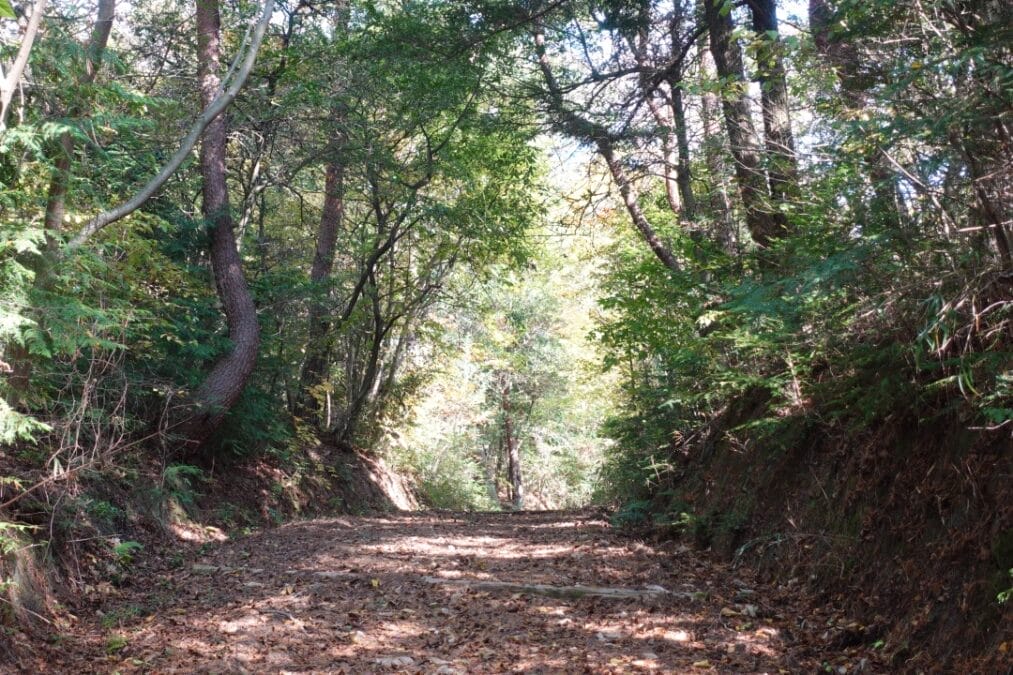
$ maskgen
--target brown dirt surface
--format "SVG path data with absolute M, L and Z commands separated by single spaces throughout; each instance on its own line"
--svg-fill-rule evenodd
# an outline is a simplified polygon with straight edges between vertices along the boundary
M 762 586 L 747 569 L 733 568 L 677 543 L 649 544 L 619 533 L 591 512 L 536 512 L 513 514 L 419 513 L 335 518 L 298 522 L 203 548 L 186 559 L 166 560 L 160 574 L 149 564 L 94 605 L 78 608 L 76 623 L 22 657 L 17 667 L 34 673 L 424 673 L 429 674 L 522 672 L 527 673 L 724 672 L 747 673 L 815 672 L 828 666 L 840 674 L 881 670 L 871 645 L 849 645 L 839 639 L 847 619 L 803 606 L 790 589 Z M 556 598 L 509 589 L 494 591 L 465 587 L 460 580 L 657 590 L 659 586 L 669 592 L 648 598 L 579 597 Z M 432 583 L 433 576 L 459 583 Z

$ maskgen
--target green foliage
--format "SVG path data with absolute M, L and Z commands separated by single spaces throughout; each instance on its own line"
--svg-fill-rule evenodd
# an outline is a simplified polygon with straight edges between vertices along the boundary
M 7 556 L 16 553 L 24 547 L 23 540 L 26 534 L 39 528 L 35 526 L 7 521 L 0 521 L 0 556 Z
M 127 605 L 127 606 L 115 608 L 109 611 L 102 617 L 101 624 L 103 628 L 108 629 L 117 627 L 149 614 L 148 610 L 142 606 L 134 605 Z
M 613 514 L 610 519 L 611 524 L 615 527 L 622 527 L 641 526 L 646 524 L 651 520 L 652 506 L 651 502 L 643 500 L 639 500 L 626 503 Z
M 113 544 L 113 553 L 120 564 L 125 566 L 131 564 L 136 554 L 143 550 L 143 545 L 135 541 L 125 541 Z
M 520 448 L 521 475 L 529 507 L 568 508 L 583 506 L 590 500 L 595 472 L 605 444 L 596 430 L 610 401 L 611 381 L 590 372 L 595 354 L 586 337 L 592 306 L 583 286 L 591 282 L 579 243 L 564 239 L 532 256 L 520 272 L 504 264 L 492 268 L 497 274 L 479 284 L 463 275 L 454 279 L 457 302 L 435 314 L 442 348 L 433 364 L 439 369 L 414 403 L 414 420 L 409 430 L 399 426 L 389 440 L 396 464 L 408 467 L 425 495 L 431 490 L 441 496 L 453 488 L 460 492 L 459 502 L 473 508 L 496 508 L 511 488 L 507 454 L 508 440 Z M 535 231 L 549 237 L 555 232 L 547 227 Z M 449 477 L 453 470 L 462 472 L 456 480 Z M 439 503 L 454 501 L 440 496 Z
M 106 500 L 86 498 L 83 502 L 86 513 L 93 519 L 106 526 L 111 526 L 123 520 L 125 514 L 123 510 Z
M 498 509 L 498 503 L 491 498 L 485 484 L 485 479 L 481 467 L 473 460 L 457 452 L 430 451 L 421 453 L 410 459 L 408 468 L 412 470 L 421 500 L 428 506 L 433 508 L 469 511 Z
M 1011 587 L 1004 590 L 998 593 L 997 597 L 997 601 L 1001 604 L 1008 602 L 1013 596 L 1013 584 Z M 1013 567 L 1008 572 L 1009 576 L 1013 579 Z
M 162 482 L 164 491 L 173 499 L 185 508 L 192 507 L 198 494 L 197 487 L 205 478 L 204 473 L 199 467 L 187 464 L 171 464 L 165 468 L 162 474 Z
M 126 636 L 115 634 L 108 637 L 105 644 L 105 650 L 108 655 L 112 656 L 129 646 L 129 640 Z

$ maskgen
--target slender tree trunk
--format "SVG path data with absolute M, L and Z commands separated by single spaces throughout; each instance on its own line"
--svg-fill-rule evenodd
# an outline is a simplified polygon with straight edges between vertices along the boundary
M 508 463 L 508 470 L 511 487 L 513 508 L 518 511 L 524 509 L 524 488 L 521 471 L 520 445 L 514 437 L 512 413 L 509 395 L 510 387 L 504 386 L 502 393 L 503 433 Z
M 41 22 L 49 0 L 36 0 L 33 9 L 13 63 L 5 69 L 4 77 L 0 82 L 0 134 L 8 128 L 6 122 L 10 109 L 10 105 L 17 90 L 22 76 L 28 63 L 32 47 L 40 31 Z
M 1006 233 L 1005 219 L 1000 214 L 1000 208 L 989 195 L 989 191 L 986 187 L 986 177 L 974 152 L 969 146 L 970 142 L 964 142 L 962 146 L 969 170 L 972 187 L 978 205 L 978 209 L 982 223 L 992 234 L 1001 268 L 1007 271 L 1013 270 L 1013 254 L 1009 238 Z M 965 134 L 965 139 L 969 136 Z
M 718 96 L 710 91 L 704 91 L 701 97 L 701 118 L 704 136 L 703 145 L 704 160 L 712 181 L 712 186 L 709 192 L 709 206 L 712 212 L 721 219 L 717 234 L 718 239 L 729 253 L 736 251 L 738 246 L 738 231 L 733 218 L 727 167 L 725 159 L 726 155 L 725 139 L 722 131 L 720 103 Z M 704 49 L 701 54 L 701 71 L 708 80 L 713 80 L 716 76 L 712 57 L 709 51 Z
M 770 207 L 767 177 L 763 168 L 759 142 L 754 126 L 747 94 L 741 50 L 732 34 L 734 28 L 730 12 L 723 14 L 713 0 L 703 0 L 710 39 L 710 48 L 718 75 L 724 85 L 722 105 L 731 152 L 735 163 L 735 173 L 745 213 L 747 227 L 758 246 L 765 247 L 784 234 L 784 227 L 775 219 Z
M 71 175 L 71 164 L 75 141 L 69 132 L 63 132 L 55 149 L 54 168 L 48 192 L 45 220 L 45 228 L 48 248 L 52 251 L 56 250 L 56 240 L 63 227 L 66 207 L 65 203 Z M 85 50 L 86 59 L 84 72 L 77 77 L 79 86 L 93 83 L 101 66 L 103 56 L 107 46 L 115 16 L 116 0 L 100 0 L 88 45 Z M 81 113 L 80 104 L 73 106 L 68 112 L 70 117 L 75 117 Z
M 629 216 L 649 247 L 655 255 L 666 267 L 675 272 L 679 271 L 680 267 L 674 256 L 654 230 L 640 207 L 635 191 L 623 165 L 615 153 L 611 142 L 605 139 L 600 139 L 597 144 L 599 154 L 604 160 L 617 186 Z
M 664 105 L 658 98 L 658 87 L 651 84 L 651 77 L 654 67 L 650 55 L 651 2 L 647 0 L 639 0 L 637 20 L 635 30 L 622 31 L 639 70 L 639 83 L 644 101 L 651 113 L 661 138 L 662 150 L 662 161 L 661 172 L 667 200 L 670 210 L 678 217 L 683 217 L 683 206 L 677 180 L 677 143 L 674 132 L 671 108 Z
M 259 345 L 259 326 L 255 306 L 246 281 L 236 243 L 226 178 L 227 133 L 224 115 L 220 114 L 211 121 L 204 130 L 200 154 L 200 163 L 203 182 L 203 197 L 202 210 L 209 232 L 211 261 L 217 289 L 226 318 L 232 349 L 218 360 L 193 397 L 193 409 L 186 411 L 189 416 L 182 425 L 183 439 L 190 448 L 199 447 L 220 425 L 226 414 L 238 400 L 256 363 Z M 205 107 L 215 100 L 221 88 L 220 71 L 221 45 L 220 17 L 218 0 L 196 0 L 196 15 L 198 51 L 200 60 L 199 75 L 202 101 Z
M 54 167 L 48 192 L 44 223 L 44 233 L 46 241 L 46 254 L 42 258 L 36 273 L 34 288 L 44 288 L 51 282 L 50 273 L 53 255 L 58 251 L 58 238 L 64 222 L 66 197 L 70 178 L 74 143 L 72 135 L 64 132 L 50 153 Z M 78 85 L 87 85 L 94 81 L 100 67 L 112 28 L 115 12 L 115 0 L 100 0 L 89 41 L 85 48 L 86 59 L 83 71 L 77 76 Z M 21 400 L 30 383 L 33 365 L 30 355 L 19 345 L 12 345 L 9 357 L 12 365 L 12 372 L 8 381 L 15 401 Z M 69 117 L 77 117 L 81 111 L 78 104 L 69 111 Z M 40 325 L 44 325 L 44 316 L 38 313 L 36 319 Z M 35 11 L 40 12 L 45 9 L 45 3 L 38 3 Z
M 380 360 L 382 351 L 393 323 L 384 321 L 379 293 L 380 292 L 375 275 L 372 271 L 369 275 L 369 286 L 372 309 L 372 333 L 370 347 L 365 369 L 335 432 L 335 439 L 338 445 L 351 443 L 365 412 L 369 394 L 380 374 Z M 354 382 L 354 378 L 349 378 L 349 383 Z
M 317 299 L 310 303 L 305 358 L 300 376 L 300 390 L 297 397 L 296 415 L 304 417 L 312 415 L 316 402 L 314 392 L 326 379 L 333 338 L 331 334 L 333 323 L 329 318 L 330 306 L 330 290 L 324 287 L 330 282 L 333 269 L 338 235 L 343 227 L 345 210 L 344 191 L 345 167 L 340 153 L 345 144 L 343 107 L 339 105 L 334 107 L 332 121 L 336 129 L 330 150 L 333 154 L 325 169 L 324 202 L 316 238 L 315 250 L 310 275 L 310 281 Z M 348 0 L 336 0 L 332 11 L 335 35 L 343 34 L 348 30 L 349 14 Z
M 697 208 L 695 196 L 692 187 L 692 178 L 690 166 L 690 151 L 685 106 L 681 82 L 670 82 L 671 94 L 671 104 L 677 144 L 677 185 L 681 197 L 683 216 L 688 220 L 695 220 Z
M 678 169 L 679 165 L 677 151 L 678 144 L 672 129 L 673 121 L 669 119 L 657 101 L 651 100 L 649 105 L 662 131 L 663 175 L 667 201 L 672 212 L 678 216 L 685 216 L 685 210 L 678 180 Z
M 310 275 L 310 280 L 315 293 L 321 293 L 323 287 L 330 279 L 335 258 L 337 237 L 342 227 L 344 215 L 344 167 L 336 160 L 326 166 L 324 202 L 317 234 L 315 252 Z M 324 297 L 319 297 L 310 304 L 306 355 L 300 379 L 299 405 L 296 414 L 301 415 L 311 414 L 314 407 L 313 389 L 319 386 L 325 379 L 330 349 L 330 335 L 331 322 L 328 318 L 329 304 Z
M 684 217 L 688 220 L 694 220 L 696 216 L 696 201 L 692 188 L 692 179 L 690 167 L 690 152 L 684 95 L 682 85 L 683 71 L 681 67 L 670 75 L 668 82 L 670 93 L 670 103 L 678 153 L 677 182 L 681 198 Z M 672 56 L 683 50 L 682 28 L 684 16 L 682 4 L 677 2 L 669 24 L 669 30 Z
M 798 177 L 798 164 L 790 120 L 790 109 L 785 70 L 778 33 L 779 28 L 775 0 L 749 0 L 753 21 L 753 25 L 759 44 L 757 58 L 766 149 L 768 160 L 768 173 L 771 196 L 775 207 L 792 202 L 797 197 Z M 786 215 L 781 209 L 774 213 L 781 228 L 786 230 L 788 226 Z

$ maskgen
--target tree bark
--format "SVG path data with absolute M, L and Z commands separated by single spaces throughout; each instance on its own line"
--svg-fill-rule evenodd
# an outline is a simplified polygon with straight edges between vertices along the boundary
M 325 284 L 329 281 L 333 268 L 338 234 L 342 227 L 344 215 L 344 168 L 338 161 L 333 161 L 326 166 L 324 202 L 317 234 L 315 251 L 310 276 L 310 281 L 315 293 L 321 293 Z M 331 322 L 328 318 L 329 304 L 324 297 L 319 296 L 310 303 L 306 355 L 300 379 L 300 392 L 296 414 L 301 416 L 314 414 L 314 404 L 313 389 L 321 384 L 325 378 L 330 348 L 329 337 Z
M 681 65 L 669 75 L 670 102 L 678 152 L 677 183 L 681 198 L 684 217 L 688 220 L 694 220 L 696 216 L 696 200 L 692 188 L 692 179 L 690 167 L 690 153 L 684 96 L 682 85 L 683 69 Z M 682 26 L 683 22 L 683 7 L 677 2 L 669 26 L 672 56 L 683 50 Z
M 345 169 L 341 152 L 345 144 L 345 115 L 343 106 L 337 104 L 332 113 L 336 130 L 330 150 L 333 154 L 325 169 L 324 202 L 316 238 L 314 256 L 310 273 L 310 280 L 315 296 L 309 307 L 307 339 L 304 362 L 300 377 L 300 387 L 295 412 L 296 416 L 305 417 L 315 414 L 316 400 L 312 391 L 325 381 L 332 343 L 331 331 L 333 323 L 328 317 L 330 290 L 324 287 L 330 280 L 333 269 L 338 235 L 343 226 L 345 212 L 344 191 Z M 348 30 L 349 9 L 347 0 L 336 0 L 333 12 L 333 23 L 336 35 L 343 34 Z
M 754 28 L 759 44 L 757 55 L 758 68 L 757 77 L 760 84 L 762 109 L 767 157 L 767 167 L 771 197 L 775 207 L 792 202 L 797 195 L 798 179 L 798 165 L 794 140 L 791 128 L 791 118 L 785 71 L 778 34 L 778 25 L 775 0 L 749 0 Z M 775 215 L 781 228 L 787 231 L 789 225 L 784 210 L 777 210 Z
M 244 39 L 243 46 L 248 44 L 245 55 L 238 59 L 230 71 L 231 79 L 226 89 L 217 88 L 215 97 L 207 102 L 202 112 L 193 123 L 177 149 L 162 168 L 135 194 L 119 205 L 96 215 L 69 241 L 66 248 L 71 250 L 80 246 L 102 229 L 134 212 L 159 190 L 190 156 L 192 151 L 212 121 L 219 118 L 235 99 L 255 65 L 257 55 L 272 15 L 275 0 L 265 0 L 261 16 L 248 41 Z M 220 46 L 215 48 L 220 51 Z
M 344 411 L 340 422 L 334 434 L 336 444 L 341 445 L 348 444 L 353 441 L 364 412 L 369 393 L 379 375 L 381 353 L 394 320 L 384 321 L 377 281 L 375 274 L 372 270 L 369 274 L 369 291 L 372 309 L 372 333 L 365 371 L 349 402 L 348 408 Z M 350 386 L 353 378 L 349 378 Z
M 720 218 L 720 225 L 716 237 L 730 254 L 738 247 L 737 231 L 732 216 L 732 208 L 727 177 L 726 154 L 724 138 L 721 128 L 721 118 L 720 103 L 717 95 L 705 90 L 701 97 L 701 118 L 703 129 L 703 146 L 704 160 L 713 184 L 709 193 L 709 206 L 712 212 Z M 708 50 L 703 50 L 701 56 L 701 68 L 705 76 L 711 79 L 715 76 L 713 58 Z
M 193 397 L 193 403 L 182 426 L 184 443 L 191 448 L 199 447 L 220 425 L 226 414 L 238 400 L 256 363 L 259 345 L 259 326 L 254 302 L 246 281 L 236 243 L 226 178 L 227 133 L 224 115 L 219 114 L 205 127 L 200 154 L 200 164 L 203 183 L 202 212 L 209 231 L 211 261 L 218 294 L 222 302 L 232 346 L 231 350 L 219 359 Z M 207 108 L 218 96 L 222 87 L 219 75 L 221 50 L 220 17 L 218 0 L 196 0 L 197 43 L 200 62 L 199 75 L 202 102 Z
M 503 387 L 502 396 L 503 434 L 508 463 L 508 472 L 511 486 L 513 510 L 524 510 L 524 488 L 521 471 L 520 445 L 514 437 L 512 414 L 510 399 L 510 385 Z
M 732 34 L 734 28 L 730 12 L 723 13 L 713 0 L 703 0 L 710 39 L 710 48 L 718 75 L 724 85 L 722 107 L 732 156 L 735 162 L 735 173 L 745 213 L 747 227 L 758 247 L 766 247 L 785 233 L 783 225 L 778 223 L 771 210 L 767 177 L 763 169 L 759 142 L 754 126 L 747 94 L 741 50 Z
M 690 153 L 686 115 L 683 93 L 681 82 L 672 81 L 670 85 L 671 93 L 671 103 L 677 146 L 677 172 L 676 177 L 678 189 L 681 197 L 682 211 L 684 218 L 691 221 L 695 219 L 697 209 L 695 196 L 692 189 L 692 177 L 690 167 Z

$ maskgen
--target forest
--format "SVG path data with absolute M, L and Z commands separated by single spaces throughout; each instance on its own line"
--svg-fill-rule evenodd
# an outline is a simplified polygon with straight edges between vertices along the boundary
M 1013 655 L 1013 14 L 1013 4 L 986 0 L 0 0 L 0 669 L 16 672 L 1005 672 Z M 517 642 L 515 659 L 498 654 L 497 639 Z M 544 634 L 518 638 L 526 621 Z

